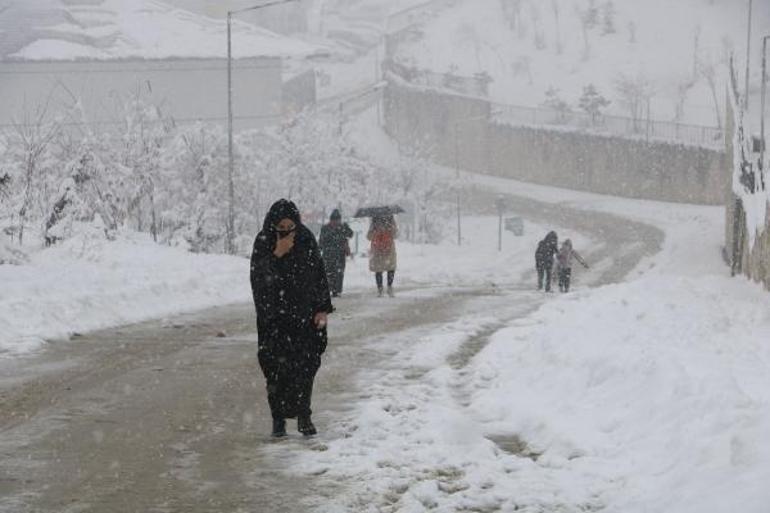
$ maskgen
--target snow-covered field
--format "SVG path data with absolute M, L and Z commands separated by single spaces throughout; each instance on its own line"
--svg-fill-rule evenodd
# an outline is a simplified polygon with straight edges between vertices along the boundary
M 718 208 L 631 201 L 479 177 L 489 185 L 550 201 L 618 214 L 659 226 L 667 235 L 661 253 L 643 262 L 628 282 L 577 291 L 545 302 L 532 314 L 526 309 L 539 301 L 532 292 L 514 292 L 450 324 L 417 333 L 403 333 L 372 344 L 371 351 L 381 352 L 387 364 L 360 374 L 365 398 L 355 410 L 334 424 L 324 452 L 301 451 L 295 454 L 303 472 L 348 485 L 321 511 L 500 511 L 725 512 L 735 510 L 762 513 L 770 502 L 770 452 L 763 436 L 770 431 L 770 296 L 742 278 L 731 278 L 720 258 L 723 212 Z M 477 355 L 459 363 L 455 357 L 466 344 L 477 345 L 487 343 Z

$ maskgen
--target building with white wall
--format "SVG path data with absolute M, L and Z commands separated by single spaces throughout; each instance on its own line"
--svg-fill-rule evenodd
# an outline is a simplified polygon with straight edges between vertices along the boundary
M 106 126 L 120 124 L 124 104 L 137 98 L 155 104 L 179 123 L 202 121 L 225 122 L 227 115 L 227 96 L 226 23 L 157 1 L 148 0 L 11 0 L 0 15 L 0 128 L 28 122 L 44 106 L 51 115 L 68 110 L 77 103 L 86 122 Z M 283 88 L 285 61 L 305 59 L 318 53 L 318 49 L 301 41 L 282 36 L 239 21 L 232 27 L 234 116 L 236 128 L 258 127 L 280 121 L 283 110 Z

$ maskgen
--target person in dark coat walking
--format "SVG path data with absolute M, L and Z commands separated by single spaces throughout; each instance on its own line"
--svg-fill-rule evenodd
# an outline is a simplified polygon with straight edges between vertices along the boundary
M 554 262 L 554 257 L 558 250 L 558 238 L 556 232 L 552 231 L 547 234 L 545 238 L 538 243 L 535 255 L 536 267 L 538 278 L 538 290 L 545 288 L 545 292 L 550 292 L 551 288 L 552 274 Z
M 327 345 L 327 315 L 333 311 L 325 270 L 318 246 L 312 232 L 302 224 L 299 212 L 294 203 L 283 199 L 272 205 L 264 221 L 263 229 L 255 239 L 251 261 L 251 283 L 257 318 L 259 364 L 266 378 L 268 399 L 273 421 L 273 437 L 286 436 L 286 418 L 297 418 L 298 431 L 307 436 L 317 434 L 311 419 L 311 398 L 314 379 Z
M 336 209 L 331 214 L 329 223 L 325 225 L 321 228 L 319 243 L 325 266 L 332 297 L 337 297 L 343 292 L 343 285 L 346 263 L 346 259 L 350 254 L 349 239 L 353 237 L 354 233 L 347 223 L 342 223 L 340 210 Z

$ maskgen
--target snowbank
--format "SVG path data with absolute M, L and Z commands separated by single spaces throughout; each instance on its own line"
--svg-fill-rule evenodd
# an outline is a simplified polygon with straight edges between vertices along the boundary
M 724 214 L 717 208 L 629 200 L 477 177 L 498 191 L 510 191 L 547 201 L 616 214 L 655 225 L 667 233 L 662 251 L 639 266 L 628 282 L 592 289 L 582 289 L 541 303 L 543 297 L 521 290 L 477 306 L 453 323 L 371 342 L 371 351 L 381 351 L 387 364 L 361 373 L 367 396 L 356 410 L 334 421 L 327 451 L 296 454 L 302 471 L 331 480 L 361 483 L 335 495 L 323 511 L 516 511 L 729 512 L 739 505 L 742 511 L 763 513 L 770 501 L 770 450 L 763 439 L 770 430 L 770 297 L 745 279 L 733 279 L 719 257 Z M 456 355 L 469 345 L 484 348 L 458 365 Z
M 32 254 L 28 265 L 0 265 L 0 326 L 0 356 L 9 356 L 37 349 L 48 339 L 67 337 L 73 333 L 140 321 L 222 304 L 250 301 L 249 266 L 247 259 L 236 257 L 192 254 L 184 250 L 157 245 L 147 235 L 123 232 L 116 241 L 109 241 L 99 234 L 82 234 L 59 245 Z
M 473 394 L 471 410 L 485 432 L 519 436 L 538 457 L 537 464 L 575 475 L 588 484 L 598 502 L 613 511 L 728 512 L 740 503 L 743 511 L 764 512 L 770 495 L 765 483 L 770 482 L 770 450 L 764 440 L 770 424 L 767 364 L 770 360 L 770 298 L 742 280 L 729 280 L 714 275 L 701 278 L 656 276 L 556 300 L 519 325 L 499 331 L 472 369 Z

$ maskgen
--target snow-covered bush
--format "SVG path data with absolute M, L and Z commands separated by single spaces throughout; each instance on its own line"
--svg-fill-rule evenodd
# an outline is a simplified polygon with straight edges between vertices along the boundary
M 77 231 L 88 230 L 109 238 L 123 228 L 151 234 L 157 243 L 182 246 L 194 252 L 224 252 L 230 208 L 228 145 L 227 132 L 218 124 L 175 125 L 158 107 L 139 98 L 129 98 L 122 112 L 123 119 L 113 131 L 95 132 L 86 119 L 78 118 L 78 132 L 62 129 L 62 125 L 42 115 L 1 135 L 0 147 L 5 149 L 0 157 L 0 228 L 9 241 L 22 242 L 25 231 L 36 234 L 26 242 L 51 245 L 73 237 Z M 304 212 L 319 222 L 335 207 L 348 213 L 365 204 L 401 201 L 416 202 L 429 212 L 437 202 L 438 180 L 423 172 L 425 164 L 418 157 L 408 158 L 391 169 L 377 165 L 359 152 L 340 130 L 334 114 L 310 110 L 280 126 L 241 132 L 234 137 L 233 196 L 235 239 L 238 252 L 247 253 L 270 203 L 283 196 L 296 201 Z M 438 229 L 432 224 L 419 229 L 435 233 Z M 75 105 L 70 118 L 81 115 Z
M 28 257 L 24 252 L 8 243 L 4 242 L 0 242 L 0 265 L 20 265 L 28 261 Z
M 44 218 L 51 196 L 58 188 L 62 156 L 57 141 L 61 135 L 61 124 L 55 120 L 49 120 L 45 109 L 40 109 L 32 115 L 27 116 L 23 123 L 16 124 L 4 134 L 3 141 L 4 150 L 0 156 L 0 167 L 3 185 L 0 194 L 0 225 L 5 233 L 10 234 L 17 238 L 20 245 L 24 243 L 25 232 L 40 230 L 40 220 Z

